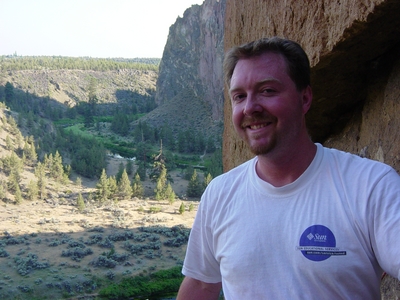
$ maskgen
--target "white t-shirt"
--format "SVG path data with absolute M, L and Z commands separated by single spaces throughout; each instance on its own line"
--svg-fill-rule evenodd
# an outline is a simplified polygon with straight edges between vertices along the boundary
M 191 232 L 183 270 L 184 275 L 209 283 L 222 282 L 225 299 L 379 299 L 382 270 L 400 279 L 400 177 L 392 168 L 384 164 L 339 151 L 325 148 L 317 143 L 317 154 L 307 170 L 294 183 L 277 188 L 260 179 L 255 172 L 257 157 L 214 179 L 205 191 Z

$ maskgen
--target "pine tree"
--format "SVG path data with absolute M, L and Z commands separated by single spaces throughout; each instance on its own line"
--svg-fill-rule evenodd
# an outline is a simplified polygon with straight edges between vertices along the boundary
M 118 183 L 119 182 L 125 169 L 124 164 L 121 162 L 119 165 L 118 171 L 116 175 L 116 179 Z
M 6 188 L 4 184 L 4 182 L 0 181 L 0 200 L 3 200 L 5 198 L 6 194 Z
M 124 169 L 120 179 L 118 183 L 118 188 L 119 194 L 122 199 L 127 199 L 131 198 L 132 194 L 132 190 L 130 181 L 127 173 L 125 169 Z
M 179 212 L 181 215 L 184 214 L 185 210 L 185 206 L 183 202 L 181 202 L 181 204 L 179 208 Z
M 146 166 L 145 162 L 141 161 L 140 161 L 138 165 L 137 173 L 140 177 L 142 181 L 145 181 L 146 179 Z
M 9 135 L 7 135 L 6 138 L 6 149 L 9 150 L 13 150 L 14 148 L 13 143 Z
M 8 178 L 8 190 L 11 191 L 16 192 L 17 189 L 19 189 L 19 178 L 17 177 L 15 177 L 15 173 L 13 171 Z
M 194 206 L 193 203 L 190 203 L 189 207 L 188 211 L 189 209 L 189 213 L 190 212 L 194 210 Z
M 39 161 L 35 169 L 35 175 L 38 179 L 37 183 L 40 197 L 40 199 L 43 199 L 45 195 L 46 189 L 46 183 L 47 185 L 45 174 L 45 166 L 40 162 Z
M 14 98 L 14 89 L 13 85 L 9 82 L 8 81 L 5 85 L 4 93 L 5 95 L 6 104 L 9 106 Z
M 193 173 L 188 185 L 187 192 L 188 197 L 200 197 L 203 191 L 203 187 L 198 178 L 198 176 L 196 170 L 194 169 Z
M 63 177 L 64 173 L 64 169 L 62 163 L 62 158 L 58 151 L 57 150 L 54 156 L 51 161 L 50 166 L 50 176 L 56 180 L 57 182 L 61 182 L 61 180 Z
M 35 164 L 37 161 L 37 155 L 34 143 L 32 142 L 31 144 L 27 139 L 24 144 L 23 153 L 24 157 L 25 155 L 27 162 L 30 166 L 36 165 Z
M 165 192 L 165 196 L 168 200 L 169 204 L 172 205 L 175 201 L 176 195 L 171 185 L 172 184 L 168 184 Z
M 166 198 L 165 196 L 165 192 L 167 179 L 167 170 L 165 167 L 165 165 L 160 163 L 160 172 L 159 176 L 157 180 L 156 187 L 154 191 L 156 200 L 162 200 Z
M 203 185 L 204 183 L 204 187 L 205 189 L 212 180 L 213 179 L 211 174 L 209 172 L 205 178 L 204 177 L 204 181 Z
M 15 200 L 17 204 L 21 204 L 23 199 L 22 196 L 20 188 L 18 184 L 17 183 L 15 190 Z
M 128 160 L 127 164 L 126 165 L 126 170 L 128 175 L 132 175 L 133 171 L 133 164 L 132 160 Z
M 28 183 L 27 196 L 28 199 L 33 201 L 37 199 L 39 192 L 39 190 L 37 182 L 30 180 L 29 185 Z
M 104 203 L 110 198 L 111 193 L 109 185 L 109 181 L 106 174 L 105 169 L 103 169 L 100 177 L 99 180 L 96 185 L 97 193 L 97 200 L 101 203 L 103 204 Z
M 81 177 L 78 176 L 76 179 L 75 184 L 78 188 L 81 188 L 82 186 L 82 181 Z
M 141 182 L 141 179 L 138 173 L 136 173 L 136 174 L 133 181 L 132 186 L 132 195 L 133 197 L 137 197 L 139 198 L 143 197 L 143 195 L 144 191 L 143 186 Z
M 82 193 L 79 193 L 77 199 L 77 207 L 80 212 L 81 212 L 85 209 L 85 205 L 84 200 L 81 194 Z
M 115 176 L 110 176 L 108 179 L 108 183 L 110 192 L 110 196 L 109 199 L 114 199 L 115 202 L 119 201 L 118 200 L 117 196 L 118 190 L 118 186 L 117 181 Z

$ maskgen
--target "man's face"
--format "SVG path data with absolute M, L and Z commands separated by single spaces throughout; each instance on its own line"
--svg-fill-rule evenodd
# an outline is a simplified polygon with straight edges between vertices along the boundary
M 267 154 L 274 150 L 283 150 L 295 145 L 301 130 L 305 130 L 304 116 L 308 109 L 311 102 L 311 90 L 308 88 L 303 91 L 298 91 L 294 83 L 287 73 L 286 61 L 282 55 L 274 53 L 267 53 L 257 57 L 239 60 L 235 68 L 231 79 L 229 92 L 232 104 L 232 118 L 235 129 L 239 135 L 249 146 L 252 152 L 257 155 Z

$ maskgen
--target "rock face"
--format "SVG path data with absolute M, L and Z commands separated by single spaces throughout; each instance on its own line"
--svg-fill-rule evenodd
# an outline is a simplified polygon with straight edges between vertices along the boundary
M 352 0 L 330 1 L 323 0 L 305 1 L 288 0 L 284 1 L 260 0 L 231 0 L 227 2 L 224 41 L 225 49 L 263 37 L 276 36 L 285 37 L 299 42 L 304 48 L 309 56 L 312 68 L 313 104 L 307 116 L 307 123 L 311 137 L 317 142 L 387 163 L 400 172 L 400 20 L 400 1 L 391 0 Z M 225 94 L 223 147 L 224 155 L 224 171 L 228 170 L 253 156 L 235 134 L 231 125 L 231 111 L 229 98 Z M 382 286 L 382 299 L 400 299 L 400 282 L 386 278 Z
M 361 1 L 357 0 L 329 1 L 320 0 L 303 2 L 294 0 L 278 1 L 251 0 L 246 1 L 232 0 L 227 3 L 224 41 L 225 49 L 259 38 L 277 35 L 295 40 L 303 46 L 309 56 L 312 67 L 312 81 L 314 96 L 313 105 L 307 117 L 307 122 L 312 140 L 356 153 L 361 153 L 372 158 L 378 158 L 393 166 L 400 172 L 399 153 L 400 147 L 399 122 L 395 117 L 399 109 L 399 53 L 397 45 L 400 41 L 400 1 L 378 0 Z M 224 156 L 224 169 L 228 170 L 252 156 L 246 147 L 236 136 L 231 125 L 231 111 L 228 97 L 225 97 L 225 111 L 224 151 L 230 154 Z
M 186 10 L 182 18 L 178 17 L 175 23 L 170 27 L 168 39 L 165 47 L 160 65 L 156 96 L 156 102 L 161 106 L 172 101 L 175 97 L 179 97 L 182 93 L 185 94 L 189 91 L 194 94 L 194 101 L 202 101 L 211 107 L 212 121 L 221 122 L 223 118 L 223 84 L 222 80 L 223 38 L 225 7 L 226 0 L 205 0 L 202 5 L 194 5 L 190 8 Z M 190 107 L 190 101 L 185 104 Z

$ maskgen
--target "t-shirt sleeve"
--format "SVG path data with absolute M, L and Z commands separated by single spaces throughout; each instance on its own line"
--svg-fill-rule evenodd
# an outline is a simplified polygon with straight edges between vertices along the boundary
M 370 230 L 373 234 L 371 238 L 372 246 L 378 262 L 384 271 L 400 280 L 400 176 L 392 168 L 376 185 L 373 189 L 369 205 L 370 205 L 371 218 L 369 223 Z
M 210 213 L 208 210 L 208 204 L 210 192 L 206 190 L 202 198 L 189 238 L 186 254 L 182 271 L 183 275 L 208 283 L 216 283 L 221 282 L 221 277 L 219 263 L 216 259 L 214 253 L 214 244 L 211 219 Z

